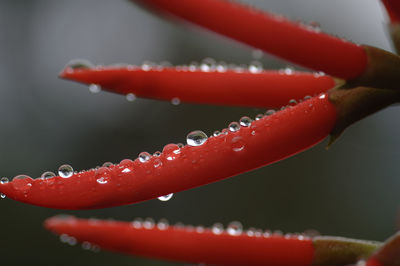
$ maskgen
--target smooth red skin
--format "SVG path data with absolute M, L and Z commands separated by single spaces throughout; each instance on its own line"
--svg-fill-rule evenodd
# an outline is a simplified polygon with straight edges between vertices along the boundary
M 156 228 L 150 229 L 136 229 L 129 222 L 103 221 L 96 221 L 95 224 L 89 220 L 72 218 L 62 219 L 54 217 L 45 221 L 45 228 L 57 234 L 66 234 L 74 237 L 81 241 L 87 241 L 97 245 L 104 249 L 146 257 L 189 263 L 201 263 L 223 265 L 311 265 L 314 253 L 314 248 L 310 239 L 300 240 L 294 237 L 286 238 L 281 236 L 261 237 L 250 237 L 244 234 L 237 236 L 231 236 L 225 232 L 220 235 L 213 234 L 210 229 L 205 229 L 204 233 L 199 233 L 185 229 L 170 227 L 164 231 Z
M 365 266 L 385 266 L 376 259 L 372 257 L 373 258 L 368 259 L 365 264 Z
M 278 108 L 287 104 L 292 99 L 301 99 L 307 95 L 315 95 L 335 87 L 335 82 L 333 78 L 328 76 L 302 72 L 296 72 L 290 75 L 281 73 L 277 71 L 264 71 L 260 73 L 252 73 L 248 72 L 240 73 L 229 71 L 221 73 L 217 72 L 187 71 L 178 71 L 174 68 L 166 68 L 160 71 L 154 70 L 144 71 L 139 68 L 131 70 L 127 67 L 120 68 L 110 67 L 88 69 L 77 69 L 67 68 L 59 75 L 63 78 L 89 84 L 97 84 L 106 90 L 122 94 L 133 93 L 139 97 L 163 100 L 170 100 L 175 97 L 179 98 L 181 101 L 194 103 L 242 106 Z
M 258 48 L 294 63 L 338 77 L 345 79 L 351 79 L 360 75 L 364 70 L 367 64 L 367 55 L 362 47 L 342 39 L 311 30 L 306 27 L 290 21 L 285 18 L 262 11 L 256 10 L 234 1 L 218 0 L 193 0 L 189 1 L 175 0 L 132 0 L 157 11 L 166 13 L 216 32 L 254 47 Z
M 391 23 L 395 24 L 399 24 L 400 22 L 400 1 L 396 0 L 381 0 L 385 7 L 387 11 L 391 21 Z
M 253 122 L 251 127 L 243 127 L 238 131 L 215 137 L 210 137 L 203 145 L 196 147 L 186 146 L 181 149 L 179 155 L 173 160 L 166 159 L 174 153 L 164 153 L 159 157 L 152 157 L 147 163 L 142 163 L 137 160 L 133 162 L 101 169 L 76 174 L 66 179 L 55 177 L 49 180 L 14 180 L 6 184 L 0 184 L 0 192 L 4 193 L 10 198 L 23 202 L 46 207 L 65 209 L 80 209 L 101 208 L 133 203 L 150 199 L 217 181 L 263 166 L 296 154 L 318 143 L 328 135 L 335 124 L 337 115 L 335 106 L 328 100 L 326 94 L 323 94 L 267 117 Z M 95 180 L 102 177 L 110 181 L 106 184 L 98 184 Z M 154 167 L 156 160 L 160 160 L 163 165 L 157 168 Z M 244 148 L 240 151 L 234 151 L 233 148 L 240 148 L 243 144 Z M 122 172 L 126 169 L 134 169 L 130 172 Z

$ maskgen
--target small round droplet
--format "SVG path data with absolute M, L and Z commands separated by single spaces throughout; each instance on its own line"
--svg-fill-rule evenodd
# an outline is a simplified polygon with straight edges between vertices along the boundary
M 76 69 L 80 69 L 93 68 L 94 66 L 94 64 L 89 61 L 85 59 L 73 59 L 66 64 L 66 68 Z
M 151 218 L 146 218 L 143 223 L 143 227 L 146 229 L 150 229 L 154 228 L 155 223 L 153 219 Z
M 151 155 L 149 153 L 145 152 L 141 152 L 138 157 L 140 162 L 143 163 L 144 163 L 150 160 Z
M 187 144 L 191 146 L 200 146 L 204 144 L 207 140 L 208 138 L 206 134 L 202 131 L 198 130 L 190 132 L 187 136 L 186 139 Z
M 6 195 L 4 193 L 0 193 L 0 198 L 2 199 L 6 198 Z
M 243 150 L 245 146 L 245 144 L 241 137 L 239 136 L 235 136 L 237 137 L 232 138 L 232 144 L 231 142 L 232 149 L 233 151 L 238 152 Z
M 265 116 L 262 114 L 257 114 L 255 118 L 255 120 L 259 120 L 263 118 Z
M 231 122 L 228 127 L 231 132 L 236 132 L 240 130 L 240 126 L 238 122 Z
M 82 249 L 86 250 L 90 250 L 92 246 L 90 242 L 84 241 L 81 246 L 82 246 Z
M 113 166 L 113 163 L 111 162 L 105 162 L 105 164 L 104 162 L 102 166 L 104 167 L 108 167 Z
M 222 72 L 220 73 L 225 72 L 227 71 L 227 64 L 224 62 L 223 61 L 219 62 L 216 66 L 217 73 L 218 72 Z
M 90 85 L 89 86 L 89 91 L 94 94 L 99 93 L 101 90 L 101 86 L 100 86 L 96 84 L 92 84 Z
M 143 221 L 141 218 L 136 218 L 132 221 L 131 225 L 135 228 L 138 229 L 142 227 Z
M 132 101 L 136 100 L 136 95 L 133 93 L 129 93 L 127 94 L 126 95 L 126 100 L 130 102 L 134 102 Z
M 72 176 L 74 171 L 72 167 L 73 166 L 71 166 L 67 164 L 63 164 L 65 165 L 61 165 L 58 170 L 58 175 L 63 178 L 68 178 Z
M 212 233 L 213 233 L 217 235 L 222 234 L 224 230 L 224 228 L 222 224 L 220 223 L 215 223 L 212 227 L 211 229 Z
M 150 71 L 152 69 L 153 65 L 153 63 L 149 61 L 144 61 L 142 65 L 141 64 L 141 69 L 144 71 Z
M 252 119 L 246 116 L 242 117 L 239 121 L 240 125 L 244 127 L 249 127 L 251 125 Z
M 162 161 L 159 159 L 155 159 L 154 162 L 154 168 L 157 168 L 161 166 L 162 165 Z
M 170 200 L 173 196 L 173 193 L 168 194 L 163 196 L 158 197 L 158 200 L 162 201 L 166 201 Z
M 180 155 L 180 149 L 178 145 L 174 144 L 167 144 L 163 149 L 163 154 L 165 155 L 166 159 L 170 161 L 175 159 L 179 157 Z
M 9 181 L 10 180 L 6 177 L 2 177 L 0 180 L 0 184 L 7 184 Z
M 227 233 L 234 236 L 239 235 L 242 233 L 243 228 L 241 223 L 237 221 L 232 221 L 234 222 L 229 223 L 227 227 Z
M 269 111 L 268 109 L 265 113 L 266 116 L 269 116 L 274 114 L 275 112 L 275 110 L 271 109 Z
M 98 168 L 95 175 L 96 181 L 99 184 L 107 184 L 111 179 L 111 170 L 107 167 L 103 167 L 105 166 Z
M 312 98 L 312 97 L 308 95 L 304 97 L 304 100 L 308 100 Z
M 181 101 L 180 100 L 179 98 L 175 97 L 171 99 L 171 103 L 174 105 L 179 105 Z
M 153 153 L 153 156 L 158 157 L 162 154 L 161 153 L 160 151 L 157 151 Z
M 159 220 L 157 224 L 157 228 L 160 230 L 164 230 L 168 229 L 169 225 L 169 224 L 168 220 L 167 220 L 163 218 Z
M 14 189 L 26 193 L 29 191 L 32 185 L 32 178 L 26 175 L 17 175 L 19 176 L 15 176 L 12 180 L 12 184 Z
M 249 66 L 248 68 L 249 72 L 254 73 L 258 73 L 262 72 L 263 68 L 262 64 L 260 63 L 262 62 L 256 61 L 252 61 Z
M 210 58 L 204 58 L 206 59 L 202 60 L 200 67 L 201 71 L 208 72 L 213 71 L 215 70 L 216 62 L 214 59 Z
M 57 175 L 56 174 L 50 171 L 47 171 L 45 172 L 41 175 L 42 180 L 43 179 L 48 179 L 53 177 Z
M 292 99 L 289 101 L 289 105 L 291 106 L 295 106 L 297 103 L 298 102 L 294 99 Z
M 200 225 L 196 227 L 195 230 L 197 233 L 202 233 L 206 230 L 205 229 L 202 225 Z
M 222 134 L 221 133 L 220 131 L 219 131 L 214 131 L 213 136 L 216 137 Z
M 180 149 L 184 147 L 184 144 L 182 143 L 177 143 L 177 145 Z

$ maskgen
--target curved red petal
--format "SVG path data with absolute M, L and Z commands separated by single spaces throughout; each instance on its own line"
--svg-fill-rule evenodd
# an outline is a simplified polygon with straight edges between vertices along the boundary
M 194 71 L 171 68 L 144 70 L 138 67 L 127 67 L 117 68 L 113 67 L 91 68 L 81 68 L 73 69 L 68 67 L 59 75 L 63 78 L 85 83 L 99 85 L 106 90 L 122 94 L 132 93 L 139 97 L 166 100 L 177 98 L 182 102 L 257 107 L 280 107 L 287 104 L 292 99 L 301 99 L 307 95 L 315 95 L 326 91 L 336 85 L 332 77 L 315 73 L 274 71 L 261 71 L 257 73 L 251 73 L 250 71 L 238 72 L 231 70 L 224 72 L 207 72 L 199 70 Z
M 400 22 L 400 1 L 396 0 L 381 0 L 385 7 L 387 11 L 391 21 L 391 23 L 395 24 L 399 24 Z
M 283 17 L 253 9 L 233 1 L 219 0 L 193 0 L 189 1 L 173 0 L 133 0 L 158 11 L 162 11 L 221 34 L 273 54 L 297 64 L 335 76 L 345 79 L 351 79 L 356 77 L 364 71 L 367 63 L 367 55 L 362 47 L 339 38 L 328 35 L 309 27 L 292 22 Z
M 88 220 L 71 217 L 62 219 L 55 217 L 48 219 L 44 224 L 47 229 L 61 235 L 66 234 L 75 238 L 80 241 L 86 241 L 99 246 L 104 249 L 146 257 L 190 263 L 201 263 L 223 265 L 311 265 L 314 253 L 312 240 L 303 236 L 296 236 L 286 237 L 275 235 L 252 237 L 242 233 L 235 235 L 230 234 L 226 231 L 216 235 L 211 229 L 206 228 L 201 231 L 191 227 L 178 227 L 170 226 L 166 227 L 148 226 L 147 229 L 141 226 L 135 226 L 127 222 L 105 221 L 98 220 L 95 222 Z
M 160 157 L 152 156 L 147 162 L 124 160 L 120 164 L 75 174 L 68 178 L 55 177 L 48 179 L 15 179 L 8 183 L 0 184 L 0 191 L 9 197 L 22 202 L 48 207 L 70 209 L 101 208 L 132 203 L 146 200 L 217 181 L 266 165 L 293 155 L 318 143 L 330 133 L 336 121 L 336 108 L 327 98 L 326 94 L 315 97 L 266 117 L 252 122 L 250 126 L 243 126 L 238 130 L 214 137 L 210 137 L 205 143 L 199 146 L 185 146 L 179 149 L 177 145 L 170 144 L 165 147 Z

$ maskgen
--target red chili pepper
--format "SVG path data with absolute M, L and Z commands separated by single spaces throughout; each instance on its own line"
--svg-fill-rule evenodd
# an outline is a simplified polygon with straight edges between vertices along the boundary
M 345 79 L 355 78 L 363 72 L 367 64 L 367 57 L 363 47 L 336 37 L 331 36 L 313 28 L 313 27 L 292 22 L 284 17 L 275 15 L 267 12 L 254 9 L 233 1 L 213 0 L 193 0 L 189 1 L 173 0 L 133 0 L 153 10 L 179 18 L 260 49 L 273 54 L 291 62 L 338 77 Z
M 9 197 L 19 201 L 41 206 L 64 209 L 77 209 L 100 208 L 132 203 L 150 199 L 224 179 L 240 173 L 266 165 L 293 155 L 318 143 L 329 134 L 336 122 L 336 110 L 334 106 L 327 98 L 326 93 L 285 109 L 274 114 L 241 126 L 237 123 L 232 124 L 221 135 L 211 137 L 206 140 L 203 136 L 194 134 L 189 142 L 196 146 L 185 146 L 181 148 L 174 144 L 166 145 L 160 157 L 143 154 L 141 158 L 134 161 L 124 160 L 119 164 L 78 173 L 66 178 L 58 176 L 47 179 L 15 179 L 8 183 L 0 184 L 0 191 Z
M 173 68 L 163 68 L 155 67 L 144 70 L 138 67 L 118 67 L 74 68 L 68 67 L 59 75 L 63 78 L 85 83 L 98 85 L 107 90 L 122 94 L 132 93 L 139 97 L 166 100 L 177 98 L 184 102 L 210 104 L 279 108 L 287 104 L 292 99 L 298 100 L 307 95 L 315 95 L 335 87 L 335 82 L 332 77 L 316 73 L 294 72 L 290 69 L 279 71 L 260 71 L 256 73 L 246 70 L 237 71 L 230 69 L 221 73 L 216 70 L 210 72 L 204 71 L 200 68 L 194 69 L 187 67 L 180 70 Z

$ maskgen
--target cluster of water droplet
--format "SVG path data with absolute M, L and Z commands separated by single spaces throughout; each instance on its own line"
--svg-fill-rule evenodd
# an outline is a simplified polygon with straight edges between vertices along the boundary
M 189 225 L 185 225 L 179 222 L 174 225 L 170 227 L 169 222 L 165 219 L 160 219 L 157 223 L 151 218 L 136 218 L 131 222 L 131 226 L 136 229 L 152 229 L 156 228 L 160 230 L 174 229 L 175 230 L 185 230 L 189 232 L 195 232 L 199 233 L 210 232 L 216 235 L 227 234 L 233 236 L 263 237 L 277 237 L 294 238 L 300 240 L 305 240 L 311 238 L 319 234 L 314 234 L 315 230 L 310 236 L 307 232 L 301 233 L 289 234 L 291 233 L 284 234 L 279 230 L 272 231 L 270 230 L 264 230 L 251 227 L 245 230 L 240 222 L 236 221 L 230 222 L 225 229 L 223 223 L 217 223 L 213 224 L 209 229 L 201 225 L 197 226 Z
M 78 242 L 75 237 L 71 236 L 70 236 L 67 234 L 61 234 L 59 238 L 61 242 L 67 244 L 71 246 L 75 246 Z M 100 251 L 100 247 L 96 245 L 86 241 L 83 241 L 81 245 L 82 249 L 94 252 L 98 252 Z

